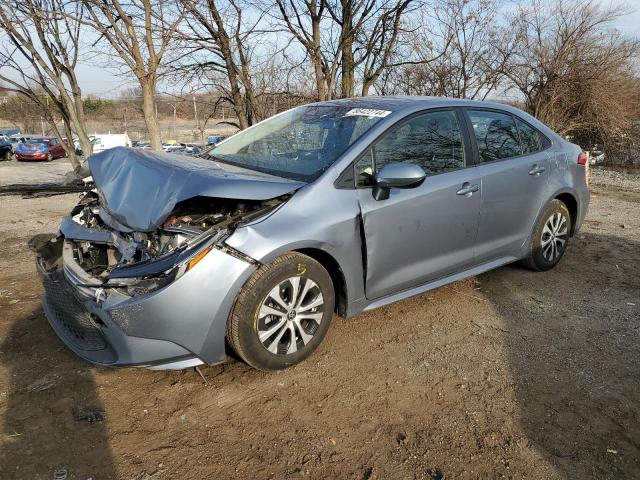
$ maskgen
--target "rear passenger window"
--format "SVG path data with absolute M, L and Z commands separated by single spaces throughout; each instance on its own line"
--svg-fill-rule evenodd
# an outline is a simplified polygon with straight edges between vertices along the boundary
M 420 165 L 429 176 L 465 167 L 464 150 L 462 136 L 455 112 L 451 111 L 438 111 L 422 114 L 393 128 L 374 146 L 375 162 L 375 167 L 378 172 L 384 165 L 394 162 L 406 162 Z
M 528 154 L 537 152 L 543 149 L 540 133 L 528 124 L 516 117 L 515 118 L 522 148 L 523 154 Z
M 516 125 L 511 115 L 496 112 L 486 111 L 468 111 L 475 135 L 481 162 L 488 162 L 518 156 L 522 154 Z

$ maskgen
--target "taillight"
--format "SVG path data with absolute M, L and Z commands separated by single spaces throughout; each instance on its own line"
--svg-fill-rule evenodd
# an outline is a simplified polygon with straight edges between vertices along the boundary
M 581 152 L 578 157 L 577 162 L 580 165 L 586 165 L 587 163 L 587 157 L 586 153 L 582 152 Z
M 589 163 L 587 154 L 585 152 L 581 152 L 578 157 L 577 162 L 579 165 L 583 165 L 585 168 L 585 179 L 586 185 L 589 185 Z

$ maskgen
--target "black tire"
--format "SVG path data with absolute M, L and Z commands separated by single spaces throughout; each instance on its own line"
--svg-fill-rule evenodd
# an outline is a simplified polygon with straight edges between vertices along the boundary
M 2 152 L 0 160 L 4 161 L 8 161 L 11 160 L 11 151 L 7 150 L 3 152 Z
M 303 361 L 316 349 L 323 339 L 331 322 L 335 305 L 335 295 L 331 277 L 322 265 L 310 257 L 299 253 L 289 253 L 277 258 L 270 263 L 262 266 L 253 274 L 238 294 L 227 324 L 227 341 L 241 359 L 251 366 L 261 370 L 276 370 L 283 369 Z M 314 315 L 319 321 L 306 317 L 307 314 L 299 313 L 297 319 L 295 311 L 313 303 L 314 299 L 323 303 L 319 306 L 313 308 L 307 313 Z M 302 298 L 294 299 L 289 298 L 294 290 L 292 282 L 299 282 L 298 297 L 303 293 L 309 280 L 309 289 Z M 271 292 L 277 290 L 279 299 L 291 303 L 287 314 L 284 307 L 279 307 Z M 283 314 L 276 316 L 267 314 L 263 316 L 264 308 L 272 310 L 274 306 Z M 261 341 L 258 334 L 265 335 L 278 325 L 282 325 L 270 335 Z M 291 340 L 292 334 L 296 343 L 292 347 Z M 303 332 L 307 339 L 306 343 L 302 336 Z M 296 352 L 286 352 L 294 348 Z M 275 353 L 267 348 L 276 349 Z
M 545 271 L 552 268 L 559 263 L 565 252 L 569 241 L 572 225 L 572 221 L 570 213 L 566 205 L 557 198 L 547 204 L 539 218 L 533 233 L 533 237 L 530 243 L 530 251 L 528 256 L 522 260 L 522 264 L 528 268 L 535 271 Z M 554 233 L 550 233 L 553 229 L 554 224 L 558 225 L 557 229 Z M 557 218 L 559 223 L 554 223 Z
M 53 161 L 54 159 L 53 155 L 50 153 L 48 153 L 46 159 L 49 162 Z

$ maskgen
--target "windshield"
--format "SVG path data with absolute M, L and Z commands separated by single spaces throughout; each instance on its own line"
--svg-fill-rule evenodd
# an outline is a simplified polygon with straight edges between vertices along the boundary
M 240 132 L 208 152 L 207 156 L 216 160 L 294 180 L 311 181 L 320 176 L 328 167 L 332 165 L 345 150 L 376 123 L 391 112 L 383 110 L 369 110 L 340 106 L 326 106 L 310 105 L 296 108 L 269 119 L 247 130 Z

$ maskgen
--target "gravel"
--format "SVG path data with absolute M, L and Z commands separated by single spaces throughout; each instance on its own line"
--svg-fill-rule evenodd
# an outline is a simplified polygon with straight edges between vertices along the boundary
M 640 173 L 628 173 L 620 171 L 607 169 L 600 167 L 592 167 L 590 171 L 590 185 L 600 187 L 615 187 L 625 191 L 640 192 Z

